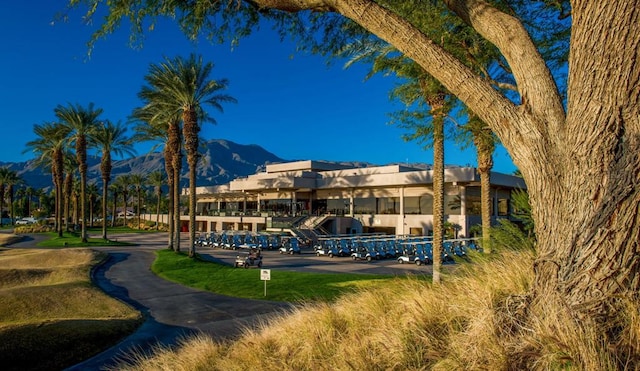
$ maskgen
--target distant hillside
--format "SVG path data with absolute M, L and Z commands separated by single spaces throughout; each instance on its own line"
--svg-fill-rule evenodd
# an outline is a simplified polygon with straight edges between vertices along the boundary
M 234 179 L 254 174 L 269 164 L 296 160 L 285 160 L 267 151 L 258 145 L 244 145 L 221 139 L 214 139 L 202 143 L 202 156 L 197 171 L 197 185 L 201 186 L 225 184 Z M 113 162 L 112 175 L 112 180 L 121 174 L 139 173 L 144 175 L 158 170 L 165 171 L 163 153 L 156 153 L 142 154 L 133 158 Z M 52 182 L 50 170 L 36 167 L 34 161 L 12 163 L 0 161 L 0 167 L 8 167 L 12 170 L 16 171 L 22 180 L 31 187 L 48 189 L 52 188 Z M 101 184 L 100 171 L 100 157 L 88 157 L 88 182 Z M 188 167 L 185 156 L 183 160 L 182 174 L 180 182 L 183 187 L 188 186 Z M 376 166 L 365 162 L 338 162 L 339 164 L 358 167 Z M 429 169 L 430 165 L 418 163 L 401 164 L 423 169 Z
M 243 145 L 220 139 L 214 139 L 203 143 L 202 157 L 197 170 L 198 185 L 214 185 L 226 183 L 238 177 L 250 175 L 263 168 L 266 164 L 286 161 L 256 145 Z M 121 174 L 132 173 L 148 174 L 158 170 L 165 171 L 163 153 L 148 153 L 132 158 L 113 162 L 112 179 Z M 49 170 L 36 167 L 33 159 L 26 162 L 0 162 L 0 167 L 7 167 L 17 172 L 21 179 L 30 186 L 36 188 L 48 188 L 52 187 L 51 175 Z M 100 158 L 94 157 L 88 157 L 88 182 L 100 182 Z M 188 185 L 188 167 L 185 156 L 183 163 L 181 182 L 183 186 Z

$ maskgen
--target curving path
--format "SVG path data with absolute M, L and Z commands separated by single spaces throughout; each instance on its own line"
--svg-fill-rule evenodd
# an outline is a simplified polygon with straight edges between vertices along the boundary
M 234 298 L 193 289 L 164 280 L 151 272 L 150 267 L 154 259 L 154 251 L 166 247 L 166 234 L 133 234 L 109 237 L 139 244 L 138 246 L 96 248 L 109 253 L 109 259 L 93 271 L 94 282 L 109 295 L 129 303 L 144 314 L 146 319 L 142 326 L 134 333 L 112 348 L 84 362 L 69 368 L 68 370 L 97 370 L 113 366 L 133 351 L 150 352 L 154 346 L 161 345 L 170 346 L 188 335 L 202 332 L 220 340 L 231 338 L 238 335 L 243 327 L 253 325 L 275 313 L 279 313 L 291 308 L 290 304 L 284 303 Z M 35 247 L 33 240 L 25 240 L 10 247 Z

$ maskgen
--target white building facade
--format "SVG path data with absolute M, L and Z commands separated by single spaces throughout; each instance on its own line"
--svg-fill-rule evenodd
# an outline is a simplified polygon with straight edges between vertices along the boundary
M 197 206 L 196 227 L 198 232 L 217 232 L 227 230 L 240 230 L 256 232 L 285 229 L 289 226 L 302 225 L 321 234 L 341 234 L 380 233 L 400 235 L 431 235 L 433 228 L 433 172 L 401 165 L 355 168 L 337 164 L 317 161 L 299 161 L 266 165 L 266 170 L 243 178 L 236 179 L 224 185 L 197 188 Z M 453 237 L 467 237 L 481 224 L 480 189 L 480 176 L 474 167 L 447 167 L 445 171 L 445 223 Z M 491 176 L 492 220 L 511 217 L 511 193 L 516 189 L 526 189 L 524 181 L 519 177 L 493 172 Z M 188 230 L 188 216 L 183 216 L 181 230 Z

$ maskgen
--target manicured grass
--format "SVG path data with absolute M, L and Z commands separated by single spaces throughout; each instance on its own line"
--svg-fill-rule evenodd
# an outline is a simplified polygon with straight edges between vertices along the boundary
M 91 284 L 89 272 L 92 267 L 104 258 L 104 253 L 83 249 L 40 250 L 36 249 L 0 249 L 0 360 L 3 370 L 45 370 L 62 369 L 82 361 L 111 346 L 135 330 L 142 320 L 142 316 L 129 306 L 108 296 Z
M 60 237 L 54 232 L 49 232 L 47 233 L 51 238 L 45 241 L 40 242 L 37 246 L 41 247 L 52 248 L 81 247 L 104 246 L 131 246 L 131 243 L 107 240 L 100 238 L 89 238 L 87 243 L 83 243 L 78 233 L 74 233 L 64 232 L 62 237 Z
M 128 226 L 117 226 L 113 227 L 107 226 L 107 235 L 111 234 L 132 233 L 155 233 L 159 232 L 153 228 L 147 229 L 135 229 Z M 94 234 L 102 234 L 102 226 L 94 226 L 96 227 L 91 227 L 87 229 L 88 232 Z
M 190 259 L 186 254 L 174 252 L 170 250 L 159 250 L 157 254 L 157 258 L 152 267 L 152 271 L 163 278 L 188 286 L 229 296 L 256 299 L 293 302 L 318 301 L 331 301 L 348 292 L 352 292 L 359 288 L 386 285 L 392 281 L 405 279 L 393 276 L 338 273 L 340 274 L 295 272 L 271 269 L 271 278 L 267 283 L 267 296 L 264 295 L 264 282 L 260 278 L 260 269 L 242 269 L 198 259 Z

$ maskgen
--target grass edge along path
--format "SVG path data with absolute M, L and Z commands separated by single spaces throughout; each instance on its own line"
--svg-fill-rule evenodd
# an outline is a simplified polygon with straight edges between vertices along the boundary
M 102 262 L 106 254 L 87 249 L 0 249 L 0 346 L 0 362 L 5 370 L 43 370 L 62 369 L 78 363 L 112 346 L 131 333 L 142 323 L 142 315 L 128 305 L 105 294 L 91 283 L 90 272 L 93 267 Z
M 88 243 L 83 243 L 79 233 L 64 232 L 62 237 L 59 237 L 56 232 L 47 232 L 46 234 L 50 236 L 50 238 L 37 244 L 38 247 L 47 248 L 56 248 L 79 247 L 111 246 L 133 246 L 136 245 L 131 243 L 99 238 L 88 238 Z
M 299 272 L 271 269 L 271 278 L 267 283 L 267 296 L 264 295 L 264 281 L 260 281 L 260 269 L 240 269 L 210 261 L 206 261 L 199 258 L 192 259 L 182 252 L 178 253 L 166 249 L 156 251 L 156 258 L 151 268 L 154 273 L 163 278 L 183 285 L 223 295 L 251 299 L 292 302 L 333 301 L 343 294 L 361 289 L 391 284 L 396 280 L 407 280 L 407 276 L 380 275 L 352 273 L 317 273 Z M 431 278 L 426 276 L 411 276 L 424 281 Z

